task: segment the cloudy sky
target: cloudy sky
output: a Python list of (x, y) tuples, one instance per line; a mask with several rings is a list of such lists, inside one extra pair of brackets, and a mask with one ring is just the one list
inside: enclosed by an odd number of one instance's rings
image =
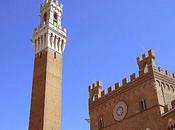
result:
[[(173, 72), (175, 72), (175, 63), (174, 59), (175, 55), (175, 0), (90, 0), (62, 0), (61, 2), (64, 6), (64, 11), (62, 25), (68, 29), (68, 42), (65, 50), (63, 62), (63, 102), (62, 125), (62, 130), (89, 130), (89, 126), (84, 119), (88, 117), (88, 86), (97, 80), (103, 80), (104, 89), (120, 81), (125, 77), (129, 77), (130, 74), (134, 72), (138, 72), (136, 61), (136, 57), (140, 55), (144, 52), (150, 49), (154, 49), (156, 53), (156, 63), (160, 66)], [(31, 92), (33, 71), (34, 53), (30, 40), (32, 37), (33, 28), (39, 24), (39, 8), (42, 0), (1, 0), (0, 17), (0, 46), (1, 44), (0, 56), (0, 130), (27, 130), (28, 128)]]

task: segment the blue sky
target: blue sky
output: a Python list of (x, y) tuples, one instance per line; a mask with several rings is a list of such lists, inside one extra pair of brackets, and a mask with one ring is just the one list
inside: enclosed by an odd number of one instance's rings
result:
[[(155, 50), (158, 65), (175, 73), (174, 51), (175, 49), (175, 0), (106, 0), (63, 0), (60, 2), (64, 4), (63, 25), (68, 31), (68, 42), (65, 50), (63, 62), (63, 97), (62, 130), (89, 130), (89, 126), (83, 119), (88, 117), (88, 85), (100, 79), (104, 82), (104, 89), (118, 81), (120, 82), (124, 77), (128, 77), (132, 72), (137, 72), (136, 57), (140, 55), (145, 51), (151, 48)], [(0, 43), (1, 47), (0, 56), (1, 57), (0, 64), (0, 125), (0, 130), (28, 130), (28, 124), (32, 83), (32, 79), (34, 56), (34, 52), (30, 40), (32, 36), (33, 28), (39, 24), (39, 6), (42, 0), (1, 0), (0, 17)]]

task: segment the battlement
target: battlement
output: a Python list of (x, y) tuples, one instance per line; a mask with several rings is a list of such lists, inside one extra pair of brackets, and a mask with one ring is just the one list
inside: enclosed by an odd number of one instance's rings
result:
[(89, 100), (91, 101), (95, 101), (109, 94), (122, 88), (126, 86), (134, 81), (138, 78), (140, 77), (135, 75), (137, 74), (133, 73), (134, 74), (130, 75), (130, 79), (126, 78), (123, 79), (121, 84), (118, 82), (113, 85), (114, 86), (110, 86), (106, 89), (108, 90), (102, 90), (102, 82), (100, 81), (98, 81), (89, 86), (89, 98), (90, 96)]
[(92, 101), (94, 101), (101, 97), (102, 87), (102, 82), (100, 81), (98, 81), (89, 86), (89, 99)]
[(137, 63), (139, 63), (148, 59), (155, 59), (155, 52), (153, 50), (149, 50), (149, 51), (143, 54), (141, 55), (143, 56), (137, 57)]
[(61, 8), (63, 8), (63, 4), (62, 4), (57, 0), (52, 1), (54, 0), (45, 0), (45, 2), (40, 5), (43, 6), (49, 4), (53, 4), (60, 7)]
[(143, 75), (144, 73), (148, 71), (152, 71), (152, 69), (155, 65), (156, 67), (155, 60), (155, 54), (153, 50), (149, 50), (148, 52), (143, 54), (141, 57), (137, 57), (137, 62), (139, 69), (139, 75)]
[(164, 70), (163, 68), (159, 67), (154, 67), (154, 71), (159, 72), (161, 74), (166, 76), (170, 78), (175, 78), (175, 73), (172, 73), (168, 70)]
[(107, 90), (102, 90), (102, 82), (100, 81), (98, 81), (89, 86), (89, 100), (91, 101), (95, 101), (113, 92), (127, 87), (136, 80), (138, 80), (142, 78), (145, 74), (149, 73), (153, 74), (153, 72), (157, 72), (170, 78), (174, 78), (175, 80), (175, 73), (171, 73), (167, 70), (164, 71), (162, 68), (156, 66), (155, 61), (155, 54), (153, 50), (149, 50), (148, 52), (143, 54), (142, 56), (137, 58), (137, 62), (139, 69), (139, 75), (136, 75), (136, 73), (131, 74), (129, 80), (128, 78), (124, 78), (121, 83), (115, 83), (115, 85), (111, 86), (108, 87)]

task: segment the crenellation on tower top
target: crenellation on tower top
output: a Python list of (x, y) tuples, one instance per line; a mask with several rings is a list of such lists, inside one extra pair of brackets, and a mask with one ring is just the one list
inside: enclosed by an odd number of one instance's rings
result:
[(59, 1), (57, 0), (45, 0), (44, 4), (45, 3), (52, 3), (59, 4)]
[(153, 50), (150, 50), (146, 53), (142, 54), (142, 57), (138, 57), (137, 59), (137, 63), (139, 68), (139, 74), (140, 76), (148, 72), (154, 71), (153, 70), (156, 65), (155, 62), (155, 54)]
[(66, 28), (63, 28), (61, 22), (62, 21), (63, 5), (61, 4), (56, 0), (46, 0), (40, 7), (40, 22), (39, 26), (34, 29), (33, 36), (33, 45), (35, 50), (35, 54), (39, 53), (40, 52), (45, 49), (49, 48), (53, 50), (58, 53), (62, 54), (66, 45), (67, 39), (67, 32)]
[[(89, 86), (89, 97), (90, 101), (94, 101), (97, 99), (101, 97), (102, 87), (102, 82), (100, 81), (96, 81), (96, 82)], [(94, 99), (95, 99), (95, 100), (94, 100)]]
[(149, 50), (149, 51), (143, 54), (142, 55), (141, 57), (137, 57), (137, 63), (144, 61), (148, 59), (150, 59), (154, 60), (155, 58), (155, 52), (153, 50)]

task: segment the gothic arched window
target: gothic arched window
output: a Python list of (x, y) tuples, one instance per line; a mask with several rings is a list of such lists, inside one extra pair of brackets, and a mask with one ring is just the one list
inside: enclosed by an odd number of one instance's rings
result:
[(64, 47), (64, 40), (62, 40), (61, 43), (61, 51), (63, 51)]
[(147, 108), (146, 100), (145, 99), (141, 99), (139, 102), (139, 105), (140, 111), (145, 111)]
[(46, 32), (44, 35), (44, 45), (46, 45)]
[(54, 47), (56, 50), (56, 42), (57, 38), (55, 34), (54, 41)]
[(50, 44), (52, 48), (53, 42), (53, 34), (51, 32), (50, 39)]
[(37, 49), (37, 40), (35, 40), (35, 52)]
[(54, 16), (54, 21), (52, 22), (57, 23), (58, 21), (58, 15), (55, 11)]
[(43, 46), (43, 35), (41, 35), (41, 49)]
[(44, 25), (47, 21), (47, 11), (44, 15), (43, 19), (44, 23)]
[(58, 39), (57, 46), (59, 52), (60, 49), (60, 36)]
[(41, 49), (40, 38), (39, 36), (38, 41), (38, 49), (40, 50)]

